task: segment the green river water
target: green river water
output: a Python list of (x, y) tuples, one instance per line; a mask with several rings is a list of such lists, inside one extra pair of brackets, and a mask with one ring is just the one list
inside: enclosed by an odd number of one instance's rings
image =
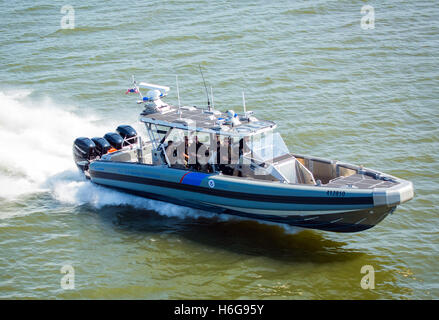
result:
[[(111, 1), (89, 3), (84, 1), (0, 1), (0, 298), (102, 299), (439, 299), (439, 127), (439, 7), (435, 1), (292, 1)], [(216, 109), (242, 111), (241, 92), (245, 90), (247, 107), (259, 117), (275, 121), (290, 151), (359, 164), (412, 181), (415, 188), (415, 199), (402, 205), (375, 228), (359, 233), (343, 234), (298, 229), (223, 216), (127, 195), (93, 185), (81, 177), (72, 160), (71, 147), (77, 136), (101, 136), (122, 124), (135, 124), (141, 107), (135, 104), (136, 97), (124, 95), (133, 74), (139, 80), (172, 86), (167, 102), (176, 103), (175, 74), (179, 77), (181, 101), (187, 105), (205, 105), (205, 93), (198, 67), (200, 63), (209, 85), (213, 87)], [(375, 269), (375, 289), (362, 289), (360, 284), (364, 264)], [(61, 268), (66, 265), (74, 268), (74, 288), (69, 290), (61, 286)], [(373, 5), (375, 16), (374, 29), (362, 29), (363, 5)], [(61, 29), (61, 21), (67, 13), (61, 10), (65, 4), (74, 8), (74, 29)]]

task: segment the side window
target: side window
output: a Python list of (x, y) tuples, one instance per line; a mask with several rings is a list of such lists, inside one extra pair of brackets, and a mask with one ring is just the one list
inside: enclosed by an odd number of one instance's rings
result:
[(200, 142), (207, 145), (210, 145), (210, 135), (207, 133), (199, 132), (197, 133), (198, 141)]
[(166, 142), (170, 141), (171, 140), (174, 142), (178, 142), (183, 141), (184, 137), (184, 134), (182, 130), (174, 129), (172, 129), (172, 130), (168, 136), (167, 137), (165, 141)]
[(156, 139), (158, 136), (158, 141), (161, 141), (169, 130), (170, 128), (164, 126), (156, 125)]

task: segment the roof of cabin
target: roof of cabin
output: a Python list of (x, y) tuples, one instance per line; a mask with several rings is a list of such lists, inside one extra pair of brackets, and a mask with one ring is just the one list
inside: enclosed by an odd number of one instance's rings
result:
[(140, 121), (169, 127), (202, 132), (215, 133), (223, 135), (238, 135), (247, 136), (262, 132), (277, 127), (273, 121), (261, 120), (241, 114), (237, 115), (240, 121), (239, 125), (231, 125), (229, 114), (215, 110), (209, 111), (203, 108), (189, 107), (184, 106), (179, 108), (175, 106), (165, 105), (160, 112), (149, 113), (147, 107), (140, 115)]

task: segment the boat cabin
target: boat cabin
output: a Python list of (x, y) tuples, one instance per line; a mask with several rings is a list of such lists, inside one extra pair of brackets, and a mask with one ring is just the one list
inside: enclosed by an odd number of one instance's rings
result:
[(271, 121), (257, 119), (252, 112), (246, 112), (239, 114), (230, 109), (225, 113), (211, 108), (207, 109), (190, 106), (172, 106), (165, 103), (159, 98), (164, 95), (158, 89), (153, 92), (149, 92), (146, 101), (145, 108), (140, 116), (140, 121), (145, 124), (152, 152), (152, 157), (151, 161), (153, 165), (166, 165), (172, 168), (265, 180), (279, 181), (285, 183), (298, 183), (315, 184), (312, 173), (290, 153), (279, 133), (275, 132), (276, 124)]
[[(190, 106), (172, 106), (160, 100), (166, 96), (170, 88), (141, 82), (139, 86), (134, 82), (136, 88), (126, 91), (139, 93), (141, 100), (137, 103), (145, 105), (139, 119), (146, 126), (147, 140), (139, 136), (131, 142), (124, 138), (123, 147), (115, 152), (109, 152), (99, 157), (102, 161), (125, 162), (135, 162), (147, 165), (160, 166), (183, 170), (216, 174), (290, 184), (302, 184), (335, 187), (364, 188), (385, 187), (395, 182), (389, 178), (381, 179), (380, 173), (358, 166), (338, 161), (290, 153), (281, 136), (275, 130), (277, 125), (273, 122), (256, 118), (251, 111), (245, 111), (239, 114), (229, 109), (226, 113), (215, 109), (209, 105), (207, 109)], [(141, 95), (139, 87), (150, 89), (145, 97)], [(133, 139), (131, 132), (129, 139)], [(90, 163), (87, 157), (86, 164)], [(77, 162), (78, 166), (83, 162)]]

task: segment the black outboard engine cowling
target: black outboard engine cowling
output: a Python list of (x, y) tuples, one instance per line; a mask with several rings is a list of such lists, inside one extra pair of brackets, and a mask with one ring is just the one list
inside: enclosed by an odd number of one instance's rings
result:
[(91, 139), (95, 144), (96, 146), (96, 152), (98, 156), (102, 157), (102, 155), (105, 155), (111, 149), (111, 145), (110, 144), (105, 138), (99, 137), (95, 137)]
[(123, 146), (126, 146), (137, 143), (137, 133), (135, 129), (128, 125), (119, 125), (116, 130), (118, 133), (124, 140)]
[(114, 132), (109, 132), (111, 133), (107, 133), (104, 137), (110, 144), (111, 146), (117, 150), (118, 150), (122, 149), (123, 145), (123, 138), (118, 134)]
[(96, 150), (96, 146), (94, 142), (88, 138), (84, 137), (80, 137), (75, 140), (73, 146), (73, 153), (75, 162), (79, 169), (83, 171), (87, 170), (89, 165), (90, 160), (95, 159), (97, 155)]

